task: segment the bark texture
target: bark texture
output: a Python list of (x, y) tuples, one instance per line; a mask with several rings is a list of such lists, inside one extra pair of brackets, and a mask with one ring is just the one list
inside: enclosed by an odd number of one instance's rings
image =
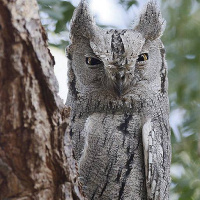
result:
[[(71, 142), (69, 134), (64, 134), (68, 125), (68, 119), (69, 111), (63, 104), (57, 94), (57, 82), (53, 72), (54, 60), (47, 46), (47, 40), (45, 32), (40, 23), (37, 4), (35, 0), (28, 1), (20, 0), (0, 0), (0, 199), (20, 199), (22, 200), (41, 199), (79, 200), (84, 198), (80, 192), (77, 180), (77, 175), (76, 164), (73, 158)], [(65, 145), (64, 141), (65, 136)]]

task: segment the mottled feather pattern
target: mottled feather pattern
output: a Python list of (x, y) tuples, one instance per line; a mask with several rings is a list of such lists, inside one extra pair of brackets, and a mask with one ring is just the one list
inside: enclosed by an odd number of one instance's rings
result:
[[(69, 70), (68, 74), (69, 86), (69, 92), (67, 101), (67, 105), (71, 107), (71, 128), (70, 132), (73, 142), (75, 157), (79, 163), (79, 173), (84, 192), (89, 200), (169, 200), (171, 150), (170, 141), (169, 114), (168, 89), (167, 67), (165, 59), (165, 50), (160, 38), (163, 32), (163, 20), (157, 4), (153, 1), (149, 1), (139, 17), (138, 24), (131, 29), (121, 30), (106, 30), (96, 26), (94, 19), (91, 15), (86, 1), (82, 0), (76, 10), (71, 23), (71, 43), (66, 52), (69, 59)], [(85, 59), (98, 59), (97, 65), (90, 66)], [(137, 60), (143, 58), (143, 54), (147, 55), (144, 60)]]

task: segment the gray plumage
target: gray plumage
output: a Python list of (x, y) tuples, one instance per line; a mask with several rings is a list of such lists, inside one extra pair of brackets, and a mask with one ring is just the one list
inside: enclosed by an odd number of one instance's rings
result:
[(79, 172), (84, 191), (88, 199), (111, 200), (151, 200), (169, 200), (170, 170), (171, 153), (170, 140), (168, 90), (167, 68), (165, 58), (165, 52), (164, 47), (160, 39), (163, 31), (163, 20), (159, 9), (154, 1), (149, 1), (139, 18), (138, 23), (133, 29), (127, 30), (106, 30), (102, 29), (96, 25), (89, 11), (86, 1), (82, 0), (75, 11), (71, 24), (71, 44), (67, 49), (67, 55), (69, 59), (69, 70), (68, 74), (69, 82), (69, 92), (67, 101), (67, 105), (71, 107), (71, 128), (70, 133), (74, 143), (75, 158), (79, 161)]

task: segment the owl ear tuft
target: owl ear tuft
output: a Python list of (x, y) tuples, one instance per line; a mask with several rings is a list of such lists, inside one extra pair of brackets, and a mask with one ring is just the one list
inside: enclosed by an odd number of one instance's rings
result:
[(86, 0), (81, 0), (81, 1), (78, 6), (75, 10), (71, 21), (70, 36), (71, 41), (73, 44), (74, 38), (80, 37), (82, 36), (90, 39), (91, 38), (94, 36), (96, 31), (97, 27), (93, 18), (93, 17), (90, 12), (88, 4)]
[(150, 0), (147, 4), (143, 12), (140, 14), (138, 26), (137, 24), (136, 29), (138, 31), (143, 35), (145, 39), (154, 40), (159, 37), (161, 36), (164, 31), (165, 27), (165, 21), (162, 17), (160, 10), (155, 0)]

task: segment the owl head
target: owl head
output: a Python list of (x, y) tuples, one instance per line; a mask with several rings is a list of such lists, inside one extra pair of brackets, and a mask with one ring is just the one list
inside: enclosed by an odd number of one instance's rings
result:
[(76, 80), (76, 87), (79, 93), (87, 93), (96, 92), (121, 97), (130, 93), (132, 93), (139, 89), (142, 90), (152, 89), (161, 91), (163, 87), (162, 83), (164, 70), (163, 63), (163, 46), (160, 40), (160, 36), (162, 35), (164, 21), (158, 8), (158, 7), (154, 1), (149, 1), (143, 11), (138, 18), (138, 22), (132, 29), (126, 30), (103, 29), (97, 26), (92, 16), (91, 15), (86, 1), (82, 0), (76, 9), (72, 18), (70, 34), (71, 44), (67, 49), (67, 54), (70, 61), (71, 69)]

